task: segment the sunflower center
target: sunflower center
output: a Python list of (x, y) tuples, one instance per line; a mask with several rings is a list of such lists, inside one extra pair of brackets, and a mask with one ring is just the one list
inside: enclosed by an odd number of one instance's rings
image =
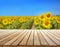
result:
[(12, 18), (11, 20), (13, 20)]
[(58, 20), (59, 22), (60, 20), (60, 19)]
[(45, 18), (43, 17), (45, 16), (41, 16), (41, 19)]
[(47, 14), (48, 19), (50, 16), (50, 14)]
[(49, 25), (49, 22), (45, 22), (45, 25)]
[(38, 21), (35, 22), (38, 23)]
[(3, 22), (6, 23), (6, 21)]

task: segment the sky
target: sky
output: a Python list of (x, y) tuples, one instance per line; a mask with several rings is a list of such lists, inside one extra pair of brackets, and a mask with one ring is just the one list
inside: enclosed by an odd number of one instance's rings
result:
[(0, 0), (0, 16), (10, 16), (8, 15), (13, 16), (33, 16), (42, 14), (47, 12), (51, 12), (53, 15), (60, 15), (60, 0)]

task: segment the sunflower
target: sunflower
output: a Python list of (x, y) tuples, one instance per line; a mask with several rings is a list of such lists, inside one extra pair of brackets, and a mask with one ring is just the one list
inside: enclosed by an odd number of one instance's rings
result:
[(52, 16), (55, 20), (59, 18), (56, 16)]
[(45, 20), (45, 16), (46, 15), (42, 14), (38, 17), (40, 19), (38, 20), (44, 21)]
[(57, 23), (60, 23), (60, 19), (58, 19), (60, 18), (56, 19)]
[(40, 21), (39, 23), (39, 20), (34, 20), (34, 24), (37, 25), (39, 25)]
[(26, 17), (23, 19), (25, 23), (27, 21), (31, 18)]
[(50, 21), (52, 17), (50, 16), (52, 16), (51, 12), (47, 12), (45, 16), (47, 20), (48, 18)]
[(25, 22), (26, 19), (22, 18), (20, 18), (19, 21), (21, 23)]
[(8, 19), (3, 19), (2, 21), (3, 25), (7, 25), (8, 23)]
[(39, 18), (36, 16), (35, 15), (34, 20), (37, 20)]
[(12, 24), (12, 21), (9, 21), (9, 24)]
[(10, 24), (16, 20), (14, 17), (10, 17), (9, 20), (9, 24)]
[(43, 27), (48, 29), (51, 28), (52, 24), (51, 26), (51, 22), (46, 20), (46, 22), (45, 20), (42, 24)]

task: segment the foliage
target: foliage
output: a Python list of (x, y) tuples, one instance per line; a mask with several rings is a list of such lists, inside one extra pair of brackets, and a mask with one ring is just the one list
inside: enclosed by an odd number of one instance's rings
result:
[(60, 29), (60, 16), (55, 16), (53, 15), (49, 12), (45, 13), (47, 14), (41, 14), (38, 16), (0, 16), (0, 29), (31, 29), (32, 27), (33, 25), (34, 27), (34, 29)]

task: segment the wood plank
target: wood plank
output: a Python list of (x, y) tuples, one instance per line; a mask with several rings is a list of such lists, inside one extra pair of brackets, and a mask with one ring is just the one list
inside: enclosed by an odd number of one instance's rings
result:
[(9, 35), (10, 36), (6, 37), (5, 38), (0, 40), (0, 45), (3, 45), (7, 42), (12, 39), (18, 35), (18, 32), (14, 32), (16, 33)]
[(1, 44), (0, 47), (3, 47)]
[(43, 32), (45, 31), (40, 31), (44, 37), (46, 41), (48, 44), (46, 45), (56, 45), (48, 36)]
[(2, 47), (60, 47), (60, 46), (54, 46), (42, 45), (44, 46), (38, 45), (32, 46), (30, 45), (26, 46), (22, 46), (10, 45), (6, 45)]
[(24, 31), (24, 33), (22, 33), (18, 39), (14, 42), (10, 45), (19, 45), (19, 44), (23, 39), (28, 32), (29, 31)]
[[(53, 31), (55, 30), (21, 30), (23, 31), (19, 30), (2, 30), (2, 33), (0, 30), (0, 39), (1, 37), (0, 42), (0, 46), (2, 47), (60, 47), (60, 31), (58, 30)], [(5, 31), (6, 31), (6, 32), (5, 33)], [(4, 34), (3, 35), (3, 33), (4, 33)], [(10, 34), (11, 34), (11, 35), (10, 36)], [(3, 45), (4, 46), (2, 46), (2, 45)]]
[(40, 31), (37, 31), (37, 33), (38, 33), (41, 45), (48, 45), (48, 44), (45, 39), (43, 35), (42, 35)]
[(16, 45), (5, 45), (2, 47), (19, 47)]
[(28, 33), (19, 45), (27, 45), (27, 42), (29, 38), (31, 31), (28, 31)]
[(29, 45), (27, 46), (17, 46), (20, 47), (42, 47), (39, 45), (35, 46)]
[(56, 39), (60, 39), (58, 38), (57, 38), (53, 35), (50, 33), (47, 32), (49, 31), (45, 32), (57, 45), (60, 45), (60, 41)]
[(14, 38), (3, 45), (10, 45), (20, 37), (21, 33), (25, 32), (23, 31), (19, 31), (18, 33), (20, 34), (18, 35)]
[(40, 45), (40, 43), (37, 32), (35, 29), (34, 34), (34, 45)]
[(15, 32), (12, 32), (8, 31), (10, 32), (5, 32), (0, 35), (0, 40), (14, 33)]
[(28, 40), (27, 45), (33, 45), (33, 35), (34, 31), (31, 31), (31, 34)]
[(54, 35), (55, 35), (55, 36), (60, 38), (60, 33), (59, 35), (60, 31), (59, 32), (53, 31), (49, 32)]
[(0, 36), (4, 35), (5, 33), (6, 35), (6, 31), (8, 33), (6, 30), (5, 32), (3, 31), (4, 32), (0, 31)]

